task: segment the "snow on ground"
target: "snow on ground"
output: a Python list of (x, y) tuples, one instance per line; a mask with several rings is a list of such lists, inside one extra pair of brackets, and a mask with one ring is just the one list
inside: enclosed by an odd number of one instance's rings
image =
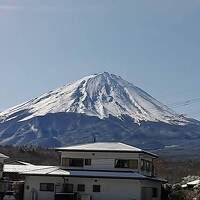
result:
[(90, 116), (96, 116), (102, 119), (107, 118), (112, 115), (121, 119), (123, 115), (127, 115), (133, 118), (138, 124), (142, 121), (157, 121), (166, 122), (166, 123), (183, 125), (188, 122), (186, 118), (180, 116), (139, 88), (115, 75), (104, 72), (104, 73), (87, 76), (77, 81), (71, 83), (41, 96), (14, 107), (8, 109), (1, 113), (0, 114), (0, 121), (7, 121), (16, 118), (20, 112), (28, 112), (28, 116), (24, 117), (21, 121), (27, 120), (37, 116), (43, 116), (48, 113), (67, 112), (83, 113)]

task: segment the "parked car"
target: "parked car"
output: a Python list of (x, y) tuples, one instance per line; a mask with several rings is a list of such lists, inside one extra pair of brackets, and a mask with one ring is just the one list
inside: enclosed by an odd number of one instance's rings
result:
[(16, 200), (15, 195), (14, 197), (14, 192), (12, 191), (7, 191), (4, 196), (3, 199), (4, 200)]

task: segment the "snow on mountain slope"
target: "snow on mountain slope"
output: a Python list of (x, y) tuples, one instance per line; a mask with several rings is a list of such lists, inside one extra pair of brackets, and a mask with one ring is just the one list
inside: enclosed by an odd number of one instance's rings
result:
[(41, 96), (6, 110), (0, 113), (0, 122), (4, 122), (17, 117), (18, 113), (29, 112), (21, 121), (27, 120), (37, 116), (43, 116), (48, 113), (69, 112), (82, 113), (91, 116), (96, 116), (101, 119), (110, 117), (109, 115), (122, 119), (122, 115), (127, 115), (134, 119), (135, 123), (140, 123), (140, 121), (152, 121), (154, 122), (159, 121), (174, 124), (182, 125), (186, 124), (189, 120), (180, 116), (139, 88), (115, 75), (104, 72), (104, 73), (87, 76), (77, 81), (71, 83)]

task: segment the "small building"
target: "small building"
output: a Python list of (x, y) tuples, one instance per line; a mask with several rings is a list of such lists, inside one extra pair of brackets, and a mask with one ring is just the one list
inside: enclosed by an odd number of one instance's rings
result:
[(1, 153), (0, 154), (0, 179), (2, 179), (3, 173), (4, 161), (9, 158), (9, 157)]
[(24, 200), (104, 200), (161, 200), (161, 186), (165, 181), (155, 176), (154, 161), (158, 156), (154, 154), (126, 144), (120, 143), (109, 142), (107, 143), (94, 143), (57, 148), (56, 151), (60, 152), (61, 158), (61, 162), (60, 166), (27, 166), (26, 170), (20, 173), (25, 177), (24, 194)]
[(6, 183), (3, 179), (3, 175), (4, 161), (9, 158), (9, 157), (1, 153), (0, 154), (0, 199), (1, 199), (4, 193), (7, 189), (7, 181)]
[(186, 183), (180, 186), (184, 189), (193, 189), (198, 186), (200, 185), (200, 179), (197, 179)]

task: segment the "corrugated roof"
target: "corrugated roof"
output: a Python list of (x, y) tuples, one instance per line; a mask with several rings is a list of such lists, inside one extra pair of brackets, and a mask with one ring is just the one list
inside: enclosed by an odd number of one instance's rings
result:
[(166, 182), (165, 180), (155, 177), (148, 177), (133, 171), (133, 172), (106, 171), (85, 170), (64, 170), (57, 168), (53, 169), (53, 168), (51, 169), (46, 169), (36, 170), (28, 172), (22, 173), (23, 175), (38, 176), (59, 176), (70, 177), (89, 178), (102, 178), (121, 179), (130, 179), (147, 180), (158, 181), (162, 182)]
[(16, 160), (12, 160), (10, 161), (5, 163), (5, 164), (16, 165), (32, 165), (32, 164), (27, 162)]
[(76, 177), (105, 177), (110, 178), (108, 177), (123, 178), (145, 178), (145, 176), (135, 172), (131, 172), (105, 171), (86, 170), (64, 170), (58, 167), (49, 167), (45, 166), (48, 168), (44, 168), (27, 171), (22, 172), (21, 174), (28, 175), (58, 175)]
[(166, 181), (158, 178), (148, 177), (133, 171), (126, 172), (118, 171), (111, 171), (85, 170), (65, 170), (59, 167), (55, 166), (50, 166), (30, 165), (4, 165), (4, 172), (11, 173), (18, 173), (23, 175), (32, 176), (55, 176), (74, 177), (78, 177), (82, 178), (86, 177), (91, 178), (102, 178), (129, 179), (149, 179), (151, 180), (164, 182)]
[(82, 171), (76, 170), (78, 171), (74, 170), (70, 170), (69, 173), (70, 171), (70, 176), (83, 177), (105, 177), (110, 178), (108, 177), (123, 178), (121, 177), (126, 178), (143, 178), (146, 177), (136, 172), (127, 172), (111, 171), (96, 171), (92, 170), (88, 171), (89, 170)]
[(5, 164), (4, 167), (3, 171), (7, 173), (20, 173), (31, 172), (29, 173), (36, 171), (41, 171), (39, 170), (46, 171), (44, 170), (48, 171), (49, 169), (49, 171), (56, 168), (59, 168), (55, 166), (51, 166), (35, 165), (19, 165)]

